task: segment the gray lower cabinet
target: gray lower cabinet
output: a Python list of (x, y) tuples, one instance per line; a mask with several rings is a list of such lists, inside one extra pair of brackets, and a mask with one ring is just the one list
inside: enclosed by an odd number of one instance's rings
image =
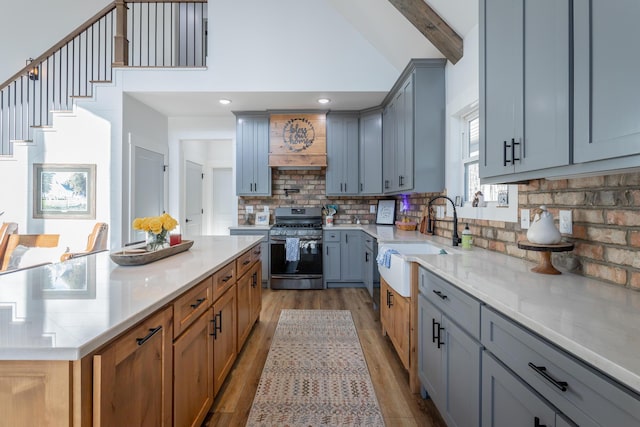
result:
[(325, 230), (323, 236), (323, 276), (325, 287), (364, 286), (363, 279), (363, 268), (364, 264), (362, 239), (360, 230), (353, 230), (329, 231)]
[(361, 239), (363, 240), (364, 256), (364, 260), (363, 281), (369, 293), (374, 300), (374, 304), (378, 304), (377, 303), (373, 290), (380, 287), (380, 283), (378, 267), (376, 260), (377, 256), (377, 240), (362, 230), (361, 235)]
[(360, 155), (359, 164), (360, 185), (359, 192), (362, 195), (378, 195), (382, 193), (382, 114), (380, 109), (361, 113), (360, 117), (359, 150)]
[[(460, 324), (456, 323), (457, 318), (456, 313), (469, 303), (477, 307), (470, 311), (479, 313), (480, 303), (453, 287), (445, 281), (420, 267), (419, 274), (418, 318), (418, 374), (421, 382), (448, 425), (454, 427), (480, 426), (480, 367), (482, 347), (476, 334), (479, 318), (473, 315), (463, 317)], [(470, 329), (462, 329), (471, 324), (467, 321), (473, 318), (475, 323)]]
[(359, 171), (358, 167), (359, 159), (359, 112), (332, 112), (327, 115), (327, 158), (326, 181), (326, 195), (355, 195), (359, 193)]
[(382, 160), (383, 194), (395, 194), (409, 191), (416, 192), (441, 192), (444, 186), (445, 112), (445, 89), (444, 66), (446, 61), (437, 59), (414, 59), (409, 63), (383, 103), (384, 108), (382, 116)]
[[(529, 389), (553, 406), (564, 417), (576, 425), (583, 427), (608, 426), (640, 426), (640, 397), (626, 390), (618, 384), (561, 349), (551, 344), (490, 308), (483, 305), (481, 315), (482, 331), (481, 329), (482, 343), (488, 352), (518, 380), (517, 384), (525, 383)], [(509, 416), (513, 416), (513, 407), (504, 403), (504, 398), (499, 402), (483, 402), (483, 408), (489, 406), (488, 410), (493, 418), (505, 419)], [(520, 393), (520, 387), (515, 386), (499, 393), (511, 393), (513, 398)], [(567, 425), (567, 421), (563, 419), (555, 425)], [(489, 374), (485, 374), (483, 369), (483, 375), (494, 375), (489, 365)], [(484, 378), (485, 387), (491, 378)], [(488, 398), (485, 391), (483, 398)]]
[(554, 408), (527, 385), (509, 371), (488, 352), (483, 352), (482, 361), (482, 427), (517, 427), (544, 426), (551, 427), (561, 425), (556, 423), (557, 414)]
[(271, 196), (271, 169), (268, 165), (269, 145), (269, 115), (265, 113), (236, 113), (236, 192), (238, 196)]
[(230, 229), (230, 235), (252, 235), (263, 236), (264, 240), (260, 242), (262, 269), (262, 288), (270, 288), (270, 251), (269, 230), (261, 230), (239, 229)]
[(570, 53), (569, 0), (544, 0), (529, 2), (522, 0), (482, 0), (480, 12), (481, 41), (480, 86), (481, 91), (480, 112), (481, 124), (480, 147), (480, 177), (484, 178), (542, 169), (569, 164), (569, 93), (569, 61)]

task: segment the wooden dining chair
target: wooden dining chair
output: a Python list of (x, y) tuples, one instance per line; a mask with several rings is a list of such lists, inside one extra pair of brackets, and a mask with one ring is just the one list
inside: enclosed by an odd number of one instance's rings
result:
[(89, 234), (86, 249), (79, 252), (66, 252), (60, 257), (60, 261), (64, 261), (81, 256), (87, 255), (93, 253), (103, 251), (107, 249), (108, 231), (108, 224), (100, 222), (96, 223), (91, 233)]
[[(7, 245), (0, 270), (1, 271), (6, 271), (10, 264), (11, 258), (18, 246), (23, 246), (29, 248), (57, 248), (59, 241), (59, 234), (9, 234)], [(39, 262), (37, 265), (49, 263), (52, 261)]]
[(3, 264), (3, 261), (5, 257), (6, 249), (8, 244), (9, 236), (12, 234), (18, 233), (18, 224), (14, 222), (4, 222), (0, 228), (0, 268)]

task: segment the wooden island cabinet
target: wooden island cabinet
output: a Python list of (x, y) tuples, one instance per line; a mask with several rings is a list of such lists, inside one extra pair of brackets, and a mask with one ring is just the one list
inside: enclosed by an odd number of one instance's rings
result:
[[(188, 251), (180, 260), (178, 255), (153, 264), (157, 268), (164, 267), (164, 272), (156, 287), (147, 284), (162, 275), (147, 267), (113, 267), (106, 253), (91, 261), (85, 256), (83, 272), (91, 262), (108, 266), (109, 278), (101, 287), (101, 278), (89, 297), (97, 299), (94, 309), (97, 314), (93, 320), (87, 313), (66, 313), (70, 317), (86, 317), (87, 328), (102, 315), (108, 325), (109, 317), (128, 317), (134, 310), (135, 321), (113, 326), (118, 332), (106, 331), (93, 338), (92, 342), (69, 349), (66, 339), (60, 336), (61, 345), (45, 338), (57, 335), (53, 324), (35, 316), (27, 323), (38, 346), (24, 356), (26, 360), (9, 360), (21, 349), (0, 347), (0, 409), (11, 426), (108, 426), (125, 425), (148, 426), (197, 426), (201, 425), (259, 315), (261, 292), (260, 236), (220, 236), (205, 240), (201, 250)], [(145, 311), (135, 306), (148, 296), (155, 298), (162, 293), (165, 297)], [(34, 272), (18, 276), (28, 288), (39, 287), (32, 280), (44, 276)], [(43, 308), (61, 310), (57, 303), (50, 307), (41, 300)], [(84, 309), (91, 310), (94, 302), (85, 300)], [(9, 331), (9, 339), (26, 329)], [(63, 304), (67, 310), (72, 306), (81, 307), (74, 302)], [(212, 254), (212, 267), (203, 266)], [(46, 359), (45, 355), (54, 360), (36, 360), (36, 356)], [(182, 276), (183, 284), (172, 283)], [(110, 307), (100, 310), (105, 303)]]

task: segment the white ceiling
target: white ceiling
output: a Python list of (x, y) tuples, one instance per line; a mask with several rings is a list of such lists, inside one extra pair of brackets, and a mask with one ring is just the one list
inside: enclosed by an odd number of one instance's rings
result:
[[(358, 110), (379, 105), (387, 92), (180, 92), (129, 92), (130, 95), (169, 117), (190, 116), (226, 116), (232, 111), (255, 111), (285, 109), (311, 109)], [(388, 0), (326, 0), (349, 23), (400, 72), (412, 58), (443, 58), (442, 54), (398, 12)], [(478, 0), (427, 0), (430, 6), (463, 38), (478, 22)], [(325, 97), (331, 99), (331, 103), (323, 106), (317, 103), (317, 98)], [(225, 106), (218, 103), (219, 98), (231, 99), (233, 103)]]

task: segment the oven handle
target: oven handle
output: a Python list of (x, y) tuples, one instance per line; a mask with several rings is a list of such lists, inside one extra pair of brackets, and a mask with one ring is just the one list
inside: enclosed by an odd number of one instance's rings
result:
[[(321, 237), (311, 238), (313, 237), (299, 237), (300, 242), (301, 241), (315, 241), (319, 243), (323, 242)], [(284, 242), (286, 241), (286, 237), (275, 236), (271, 236), (271, 241), (278, 242)]]

